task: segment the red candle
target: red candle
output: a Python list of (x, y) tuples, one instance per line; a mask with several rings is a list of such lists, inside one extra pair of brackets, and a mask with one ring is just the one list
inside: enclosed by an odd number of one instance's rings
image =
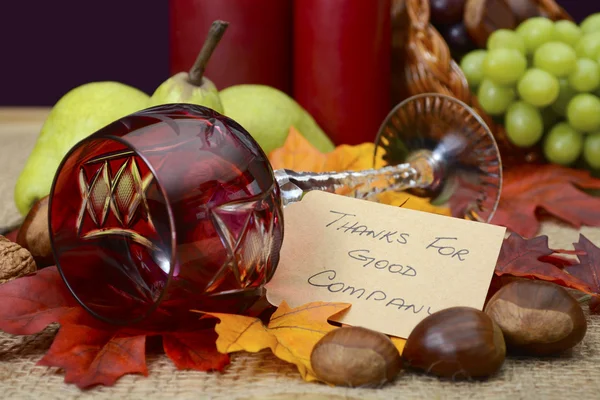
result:
[(205, 72), (207, 77), (213, 81), (219, 90), (237, 84), (250, 83), (263, 84), (275, 87), (287, 93), (291, 93), (292, 81), (292, 0), (178, 0), (169, 2), (170, 14), (170, 66), (171, 74), (190, 70), (201, 48), (211, 24), (214, 20), (221, 19), (230, 23), (228, 28), (209, 62)]
[(390, 0), (295, 0), (294, 7), (294, 97), (316, 120), (336, 144), (355, 144), (374, 141), (380, 125), (391, 108), (390, 95), (390, 58), (391, 54)]

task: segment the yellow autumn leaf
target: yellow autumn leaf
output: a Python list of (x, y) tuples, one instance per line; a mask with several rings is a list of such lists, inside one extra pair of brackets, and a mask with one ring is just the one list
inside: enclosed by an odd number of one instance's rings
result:
[(402, 355), (403, 351), (404, 348), (407, 340), (405, 339), (393, 336), (390, 336), (390, 338), (393, 343), (401, 355)]
[(310, 365), (310, 357), (312, 350), (318, 341), (327, 333), (338, 328), (326, 322), (329, 318), (348, 309), (351, 304), (341, 303), (313, 302), (293, 309), (283, 302), (274, 313), (266, 327), (258, 318), (255, 318), (232, 314), (214, 313), (205, 313), (221, 320), (214, 328), (218, 336), (216, 343), (219, 353), (228, 353), (240, 351), (256, 352), (269, 348), (275, 356), (287, 362), (295, 364), (303, 379), (307, 381), (313, 381), (317, 379)]
[(451, 210), (447, 207), (440, 207), (431, 204), (428, 199), (412, 195), (406, 192), (387, 191), (378, 195), (377, 200), (381, 203), (396, 206), (400, 206), (403, 208), (421, 211), (440, 215), (451, 216)]
[[(321, 153), (292, 126), (283, 146), (269, 153), (269, 160), (274, 169), (288, 169), (296, 171), (319, 172), (351, 170), (361, 170), (373, 168), (379, 168), (385, 166), (381, 151), (377, 154), (374, 161), (375, 147), (374, 143), (365, 143), (357, 145), (339, 145), (331, 153)], [(448, 216), (452, 215), (449, 208), (431, 205), (427, 199), (412, 195), (407, 192), (387, 191), (377, 195), (377, 201), (384, 204)], [(337, 194), (346, 194), (347, 190), (339, 189)]]

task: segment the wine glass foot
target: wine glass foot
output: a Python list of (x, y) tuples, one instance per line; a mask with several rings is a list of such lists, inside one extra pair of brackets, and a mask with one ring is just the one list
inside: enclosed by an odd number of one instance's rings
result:
[(400, 103), (390, 112), (383, 122), (376, 138), (376, 156), (381, 156), (386, 165), (397, 165), (407, 162), (418, 167), (419, 172), (423, 174), (420, 186), (407, 189), (409, 193), (428, 199), (433, 205), (444, 205), (450, 207), (453, 216), (487, 223), (492, 219), (499, 200), (502, 182), (502, 162), (496, 142), (490, 130), (481, 117), (470, 107), (463, 102), (450, 96), (434, 93), (426, 93), (411, 97)]

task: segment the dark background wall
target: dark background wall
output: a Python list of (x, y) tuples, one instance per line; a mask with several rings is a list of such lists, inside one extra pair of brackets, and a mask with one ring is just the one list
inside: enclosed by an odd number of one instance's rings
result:
[(600, 0), (559, 0), (555, 2), (560, 5), (574, 18), (576, 22), (581, 22), (586, 16), (596, 12), (600, 12)]
[(70, 89), (87, 82), (101, 80), (115, 80), (132, 85), (150, 94), (169, 74), (168, 43), (168, 0), (102, 0), (98, 1), (66, 0), (0, 0), (0, 105), (52, 105)]
[[(0, 106), (13, 105), (52, 105), (70, 89), (87, 82), (101, 80), (116, 80), (136, 87), (150, 94), (169, 74), (169, 49), (168, 0), (103, 0), (99, 1), (65, 0), (40, 1), (24, 0), (1, 0), (0, 5)], [(600, 0), (558, 0), (576, 20), (581, 20), (587, 14), (600, 11)]]

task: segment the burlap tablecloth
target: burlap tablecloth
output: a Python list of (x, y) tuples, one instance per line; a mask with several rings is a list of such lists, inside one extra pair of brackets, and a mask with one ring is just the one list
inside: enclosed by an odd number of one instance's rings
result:
[[(280, 360), (266, 352), (255, 354), (242, 353), (233, 355), (232, 362), (223, 373), (208, 373), (192, 371), (178, 371), (164, 354), (149, 354), (147, 358), (149, 370), (149, 377), (129, 375), (122, 378), (112, 387), (97, 387), (83, 392), (73, 385), (63, 383), (64, 375), (57, 369), (35, 366), (49, 347), (57, 328), (52, 327), (37, 335), (15, 337), (0, 332), (0, 398), (70, 399), (170, 398), (187, 399), (213, 398), (218, 399), (283, 399), (302, 398), (359, 399), (363, 398), (384, 399), (544, 399), (551, 398), (600, 399), (600, 316), (589, 318), (588, 332), (583, 342), (568, 355), (557, 358), (538, 359), (508, 357), (499, 375), (483, 382), (451, 382), (412, 373), (403, 374), (392, 384), (380, 389), (358, 389), (334, 388), (321, 384), (302, 381), (295, 367)], [(0, 111), (0, 227), (17, 223), (19, 218), (13, 203), (13, 187), (19, 172), (33, 146), (40, 122), (25, 120), (18, 124), (8, 124)], [(578, 231), (554, 222), (544, 223), (542, 234), (549, 235), (551, 246), (571, 248), (573, 242), (578, 240)], [(580, 231), (596, 244), (600, 244), (600, 229), (584, 228)]]

